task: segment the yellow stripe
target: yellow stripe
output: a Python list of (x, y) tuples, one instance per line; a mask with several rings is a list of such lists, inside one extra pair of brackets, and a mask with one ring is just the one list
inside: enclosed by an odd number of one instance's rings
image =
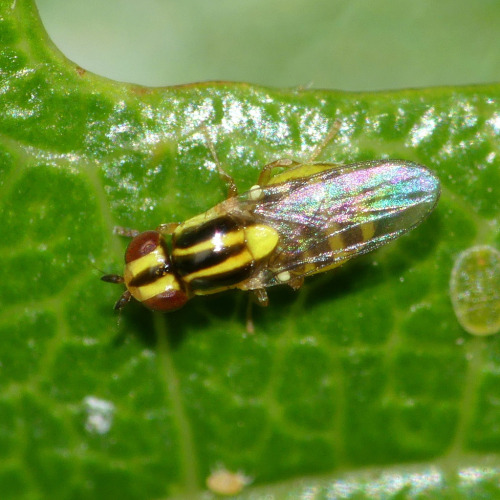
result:
[(219, 251), (223, 248), (227, 248), (239, 244), (245, 243), (245, 233), (241, 230), (234, 230), (236, 231), (231, 231), (221, 236), (219, 241), (215, 237), (213, 238), (187, 248), (174, 248), (172, 254), (174, 257), (192, 255), (202, 251), (211, 250)]
[[(269, 226), (256, 224), (245, 229), (244, 233), (244, 237), (246, 241), (246, 248), (238, 254), (230, 257), (221, 263), (211, 267), (195, 272), (184, 277), (184, 281), (189, 282), (197, 278), (214, 276), (242, 268), (252, 263), (253, 261), (262, 259), (271, 254), (278, 244), (279, 238), (278, 232)], [(238, 238), (243, 231), (232, 231), (228, 236), (235, 235), (237, 232)]]
[(165, 253), (162, 247), (158, 246), (155, 250), (141, 257), (126, 264), (125, 270), (125, 274), (130, 276), (131, 278), (136, 276), (142, 272), (152, 267), (156, 267), (165, 263), (166, 259)]
[(188, 283), (194, 279), (202, 277), (207, 277), (232, 271), (244, 267), (249, 264), (254, 260), (250, 252), (246, 249), (240, 253), (227, 259), (219, 264), (193, 273), (183, 277), (183, 280)]
[(129, 290), (135, 299), (139, 301), (144, 301), (149, 299), (155, 296), (168, 290), (169, 289), (180, 290), (180, 288), (176, 278), (173, 274), (169, 273), (161, 277), (160, 277), (153, 282), (149, 284), (138, 287), (130, 287)]

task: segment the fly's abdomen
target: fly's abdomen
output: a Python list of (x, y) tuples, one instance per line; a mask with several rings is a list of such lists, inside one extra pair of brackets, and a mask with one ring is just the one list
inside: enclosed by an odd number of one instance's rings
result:
[(279, 238), (276, 230), (266, 225), (247, 223), (229, 215), (222, 215), (207, 219), (206, 214), (194, 218), (179, 226), (173, 235), (172, 262), (177, 273), (192, 293), (200, 295), (214, 293), (229, 288), (235, 287), (251, 277), (255, 269), (256, 264), (268, 258), (276, 248)]

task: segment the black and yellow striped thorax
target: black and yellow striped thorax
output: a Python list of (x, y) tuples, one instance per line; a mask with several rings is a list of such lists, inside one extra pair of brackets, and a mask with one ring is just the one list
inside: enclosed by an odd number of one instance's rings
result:
[(234, 287), (251, 277), (259, 263), (266, 261), (272, 253), (278, 244), (279, 236), (276, 230), (267, 225), (246, 221), (234, 215), (222, 214), (212, 214), (208, 212), (187, 221), (178, 227), (173, 234), (171, 260), (176, 273), (191, 293), (199, 295), (214, 293), (225, 289)]

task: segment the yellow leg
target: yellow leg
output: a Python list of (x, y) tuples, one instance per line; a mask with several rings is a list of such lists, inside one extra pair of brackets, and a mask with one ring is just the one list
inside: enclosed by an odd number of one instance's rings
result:
[(246, 318), (246, 329), (247, 333), (251, 334), (255, 333), (255, 329), (253, 321), (252, 309), (253, 303), (253, 295), (249, 293), (247, 301)]
[(267, 306), (269, 302), (267, 293), (265, 289), (257, 289), (250, 292), (252, 293), (248, 295), (247, 311), (246, 318), (246, 329), (248, 333), (253, 334), (255, 331), (252, 314), (252, 308), (253, 302), (257, 299), (258, 304), (262, 306)]
[[(265, 186), (270, 183), (274, 184), (278, 182), (283, 182), (292, 178), (311, 175), (324, 169), (329, 169), (336, 164), (320, 162), (316, 163), (316, 159), (337, 134), (340, 130), (341, 124), (340, 120), (336, 120), (320, 144), (316, 147), (307, 161), (303, 162), (299, 162), (289, 159), (280, 159), (264, 166), (259, 176), (258, 181), (258, 186)], [(276, 168), (284, 168), (288, 170), (279, 174), (273, 178), (272, 171)], [(310, 165), (318, 165), (311, 169)], [(297, 170), (291, 174), (289, 170)]]
[(338, 133), (340, 129), (342, 124), (340, 120), (336, 120), (331, 127), (323, 139), (321, 143), (316, 146), (307, 162), (308, 163), (314, 163), (316, 159), (323, 151), (327, 146), (335, 137)]
[(180, 224), (181, 223), (165, 223), (160, 225), (156, 228), (156, 232), (157, 231), (164, 235), (171, 235)]
[(216, 164), (218, 171), (219, 175), (225, 183), (228, 189), (228, 198), (234, 197), (238, 195), (238, 190), (236, 184), (234, 180), (230, 175), (226, 173), (222, 167), (217, 155), (214, 145), (208, 133), (206, 126), (205, 125), (202, 129), (206, 139), (207, 145), (209, 149)]
[(258, 186), (264, 186), (268, 184), (272, 176), (272, 170), (276, 168), (292, 168), (296, 166), (300, 165), (300, 163), (290, 159), (280, 159), (275, 161), (264, 166), (259, 176), (258, 181)]

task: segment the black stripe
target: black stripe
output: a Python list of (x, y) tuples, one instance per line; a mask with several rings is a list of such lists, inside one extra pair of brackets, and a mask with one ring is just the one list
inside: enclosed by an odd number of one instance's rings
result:
[(345, 227), (340, 234), (345, 248), (349, 248), (349, 247), (357, 245), (364, 241), (363, 234), (360, 224), (354, 225), (346, 229)]
[(182, 248), (184, 249), (201, 243), (212, 238), (215, 233), (225, 234), (238, 229), (241, 227), (239, 223), (231, 217), (227, 215), (225, 215), (195, 226), (187, 228), (178, 235), (173, 243), (174, 247)]
[(164, 265), (158, 266), (150, 267), (133, 277), (128, 284), (127, 286), (138, 287), (150, 284), (157, 280), (160, 277), (165, 275), (167, 271), (167, 267)]
[(243, 243), (223, 248), (219, 251), (212, 249), (196, 252), (186, 255), (176, 256), (174, 251), (172, 258), (174, 266), (179, 275), (185, 276), (195, 272), (210, 268), (223, 262), (230, 257), (238, 254), (245, 249), (245, 244)]
[(211, 275), (204, 277), (195, 278), (190, 282), (190, 286), (193, 291), (199, 290), (202, 291), (208, 291), (208, 290), (234, 286), (250, 277), (253, 271), (253, 262), (250, 262), (248, 265), (240, 267), (228, 272)]

